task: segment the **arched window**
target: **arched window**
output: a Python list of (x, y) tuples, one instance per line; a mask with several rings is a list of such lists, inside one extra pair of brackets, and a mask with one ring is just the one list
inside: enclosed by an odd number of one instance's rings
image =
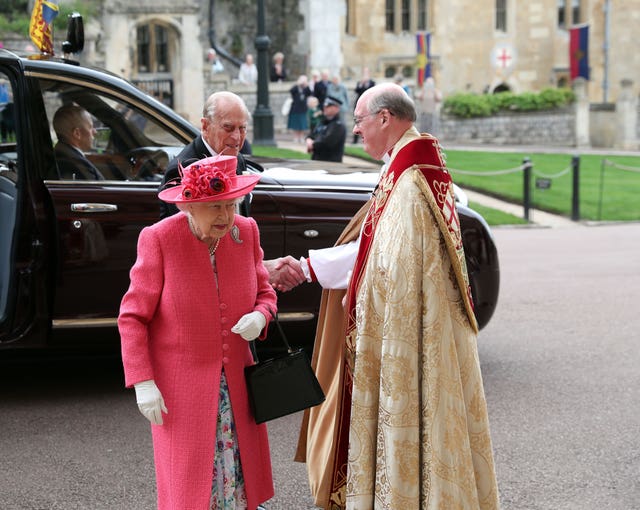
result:
[(146, 25), (142, 25), (137, 28), (137, 71), (140, 73), (165, 73), (171, 71), (170, 60), (168, 31), (166, 27), (155, 23), (150, 23)]

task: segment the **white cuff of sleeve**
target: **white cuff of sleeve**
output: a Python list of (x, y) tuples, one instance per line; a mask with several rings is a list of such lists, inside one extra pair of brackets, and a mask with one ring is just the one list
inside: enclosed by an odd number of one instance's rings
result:
[(301, 257), (300, 259), (300, 263), (301, 269), (307, 281), (308, 282), (312, 282), (311, 272), (310, 271), (308, 262), (306, 257)]

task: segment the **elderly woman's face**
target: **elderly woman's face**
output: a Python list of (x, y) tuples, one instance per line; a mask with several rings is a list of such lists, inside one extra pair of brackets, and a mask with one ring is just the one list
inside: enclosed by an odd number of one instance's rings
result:
[(197, 203), (190, 204), (189, 209), (197, 236), (203, 240), (213, 240), (224, 236), (233, 226), (236, 209), (237, 200), (234, 199), (209, 202)]

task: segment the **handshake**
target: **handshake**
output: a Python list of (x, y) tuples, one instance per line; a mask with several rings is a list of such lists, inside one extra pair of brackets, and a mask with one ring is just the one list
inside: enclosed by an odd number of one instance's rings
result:
[(269, 274), (269, 282), (274, 289), (283, 292), (289, 291), (300, 284), (306, 281), (306, 277), (301, 267), (300, 261), (290, 256), (286, 256), (275, 259), (262, 261)]

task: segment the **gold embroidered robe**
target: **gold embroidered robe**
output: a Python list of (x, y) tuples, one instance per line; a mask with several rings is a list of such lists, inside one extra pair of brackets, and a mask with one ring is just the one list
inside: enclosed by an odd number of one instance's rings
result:
[[(442, 211), (443, 198), (452, 199), (452, 188), (440, 190), (444, 196), (436, 196), (419, 167), (413, 166), (401, 172), (393, 185), (385, 185), (384, 175), (378, 192), (388, 195), (376, 199), (386, 202), (377, 222), (357, 288), (355, 314), (356, 327), (345, 508), (353, 510), (406, 509), (436, 510), (447, 509), (497, 509), (499, 505), (486, 405), (476, 344), (476, 328), (463, 278), (466, 269), (455, 239)], [(415, 130), (409, 130), (395, 148), (391, 162), (403, 146), (419, 137)]]

